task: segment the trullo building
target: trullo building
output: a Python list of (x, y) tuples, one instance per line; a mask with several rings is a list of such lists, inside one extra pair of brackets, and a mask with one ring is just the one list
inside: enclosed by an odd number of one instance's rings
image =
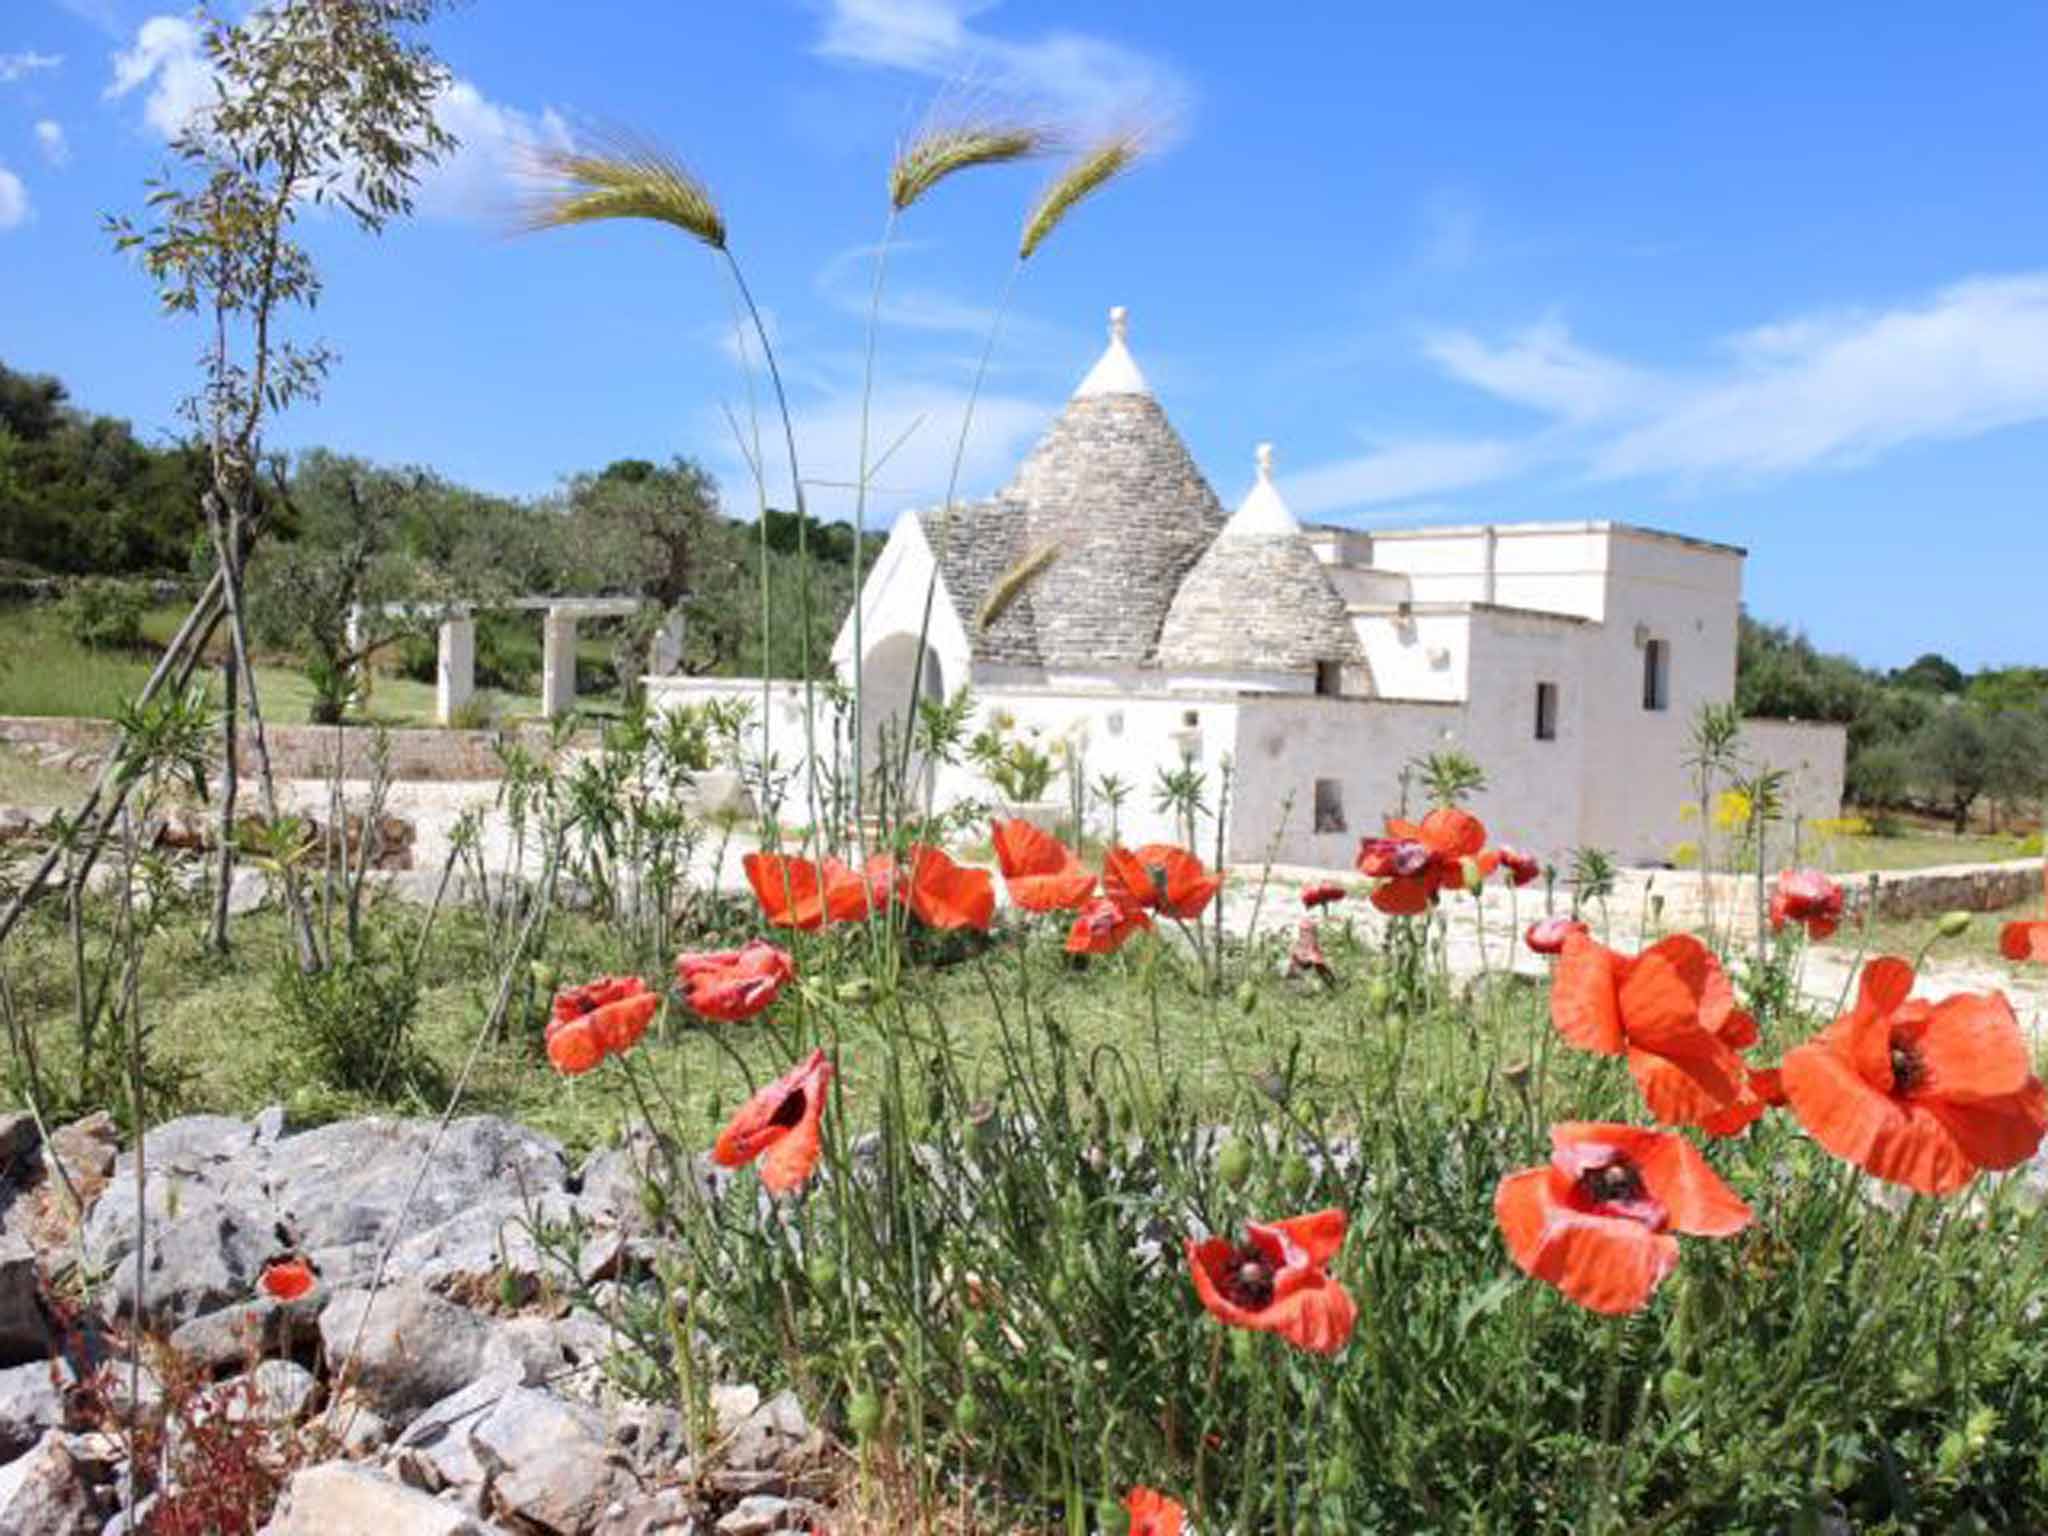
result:
[[(1339, 867), (1404, 799), (1421, 806), (1410, 765), (1453, 746), (1482, 766), (1488, 783), (1471, 804), (1498, 837), (1554, 859), (1590, 844), (1630, 862), (1662, 862), (1689, 836), (1688, 728), (1700, 705), (1732, 697), (1744, 550), (1605, 520), (1366, 530), (1300, 523), (1274, 483), (1273, 449), (1246, 443), (1250, 487), (1229, 512), (1173, 427), (1130, 349), (1124, 310), (1111, 310), (1109, 344), (1009, 483), (989, 499), (900, 516), (833, 648), (839, 678), (862, 683), (862, 759), (899, 737), (908, 700), (971, 690), (976, 719), (1043, 750), (1065, 741), (1091, 783), (1112, 775), (1129, 789), (1118, 819), (1126, 842), (1174, 837), (1171, 815), (1155, 805), (1160, 775), (1191, 766), (1204, 774), (1212, 807), (1229, 765), (1226, 843), (1231, 858)], [(1810, 817), (1838, 813), (1845, 746), (1840, 728), (1752, 721), (1743, 736), (1749, 758), (1788, 770), (1794, 812)], [(788, 820), (810, 793), (797, 768), (804, 736), (802, 688), (778, 683), (768, 690), (771, 743)], [(934, 768), (927, 786), (939, 804), (1000, 798), (980, 769), (963, 762)], [(724, 694), (763, 700), (759, 681), (659, 678), (649, 688), (669, 705)], [(849, 721), (839, 719), (842, 788), (853, 755)], [(817, 740), (835, 741), (834, 721), (819, 719)], [(928, 646), (917, 659), (930, 594)]]

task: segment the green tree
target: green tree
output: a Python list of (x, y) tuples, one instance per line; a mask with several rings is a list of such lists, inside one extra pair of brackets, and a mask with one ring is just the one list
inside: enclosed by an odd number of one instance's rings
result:
[(1969, 707), (1958, 705), (1938, 710), (1914, 737), (1914, 752), (1919, 780), (1943, 804), (1959, 837), (1967, 831), (1970, 812), (1995, 781), (1990, 755), (1990, 741), (1982, 715)]
[[(434, 10), (434, 0), (283, 0), (232, 22), (201, 8), (203, 55), (216, 87), (213, 101), (172, 140), (173, 170), (150, 184), (147, 222), (111, 221), (118, 248), (137, 253), (167, 313), (196, 317), (203, 325), (202, 383), (183, 409), (206, 448), (208, 480), (201, 504), (220, 573), (234, 654), (233, 675), (243, 692), (266, 814), (275, 821), (278, 809), (249, 652), (249, 626), (243, 590), (248, 558), (276, 488), (263, 441), (272, 415), (317, 394), (333, 359), (325, 345), (287, 336), (287, 318), (318, 303), (322, 284), (313, 254), (297, 237), (298, 220), (309, 209), (331, 210), (367, 234), (409, 211), (417, 177), (454, 144), (434, 118), (434, 103), (450, 77), (428, 48), (408, 36)], [(235, 710), (232, 694), (223, 713), (222, 868), (212, 942), (227, 948), (226, 893), (233, 855)], [(316, 939), (291, 879), (285, 881), (304, 966), (318, 964)]]
[(1966, 676), (1954, 663), (1938, 653), (1924, 653), (1908, 666), (1893, 673), (1890, 680), (1900, 686), (1946, 695), (1959, 694), (1964, 688)]

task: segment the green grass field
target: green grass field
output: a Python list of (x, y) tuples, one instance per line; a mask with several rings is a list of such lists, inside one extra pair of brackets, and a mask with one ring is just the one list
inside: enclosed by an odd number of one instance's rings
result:
[[(173, 604), (149, 610), (141, 626), (148, 649), (106, 651), (83, 647), (67, 633), (58, 610), (49, 605), (0, 606), (0, 715), (110, 717), (145, 684), (156, 660), (156, 650), (172, 639), (187, 610)], [(435, 723), (435, 688), (380, 665), (374, 668), (369, 706), (354, 722), (399, 727), (432, 727)], [(282, 725), (307, 722), (314, 692), (301, 670), (276, 658), (257, 658), (257, 684), (266, 718)], [(515, 694), (480, 688), (476, 696), (485, 719), (506, 723), (539, 718), (539, 694)], [(616, 696), (579, 695), (578, 710), (595, 716), (617, 712)], [(590, 663), (609, 659), (609, 647), (602, 637), (579, 636), (579, 656)], [(213, 687), (218, 690), (218, 664), (227, 653), (224, 638), (217, 634), (208, 652)], [(540, 649), (537, 633), (532, 640), (531, 671), (538, 673)]]

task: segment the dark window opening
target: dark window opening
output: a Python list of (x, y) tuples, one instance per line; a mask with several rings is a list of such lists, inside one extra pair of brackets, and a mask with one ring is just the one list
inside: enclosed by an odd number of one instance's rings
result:
[(1644, 648), (1643, 706), (1646, 711), (1665, 711), (1669, 704), (1669, 642), (1661, 639), (1653, 639), (1646, 642)]
[(1315, 663), (1315, 693), (1320, 696), (1336, 696), (1342, 692), (1342, 668), (1340, 662), (1324, 660)]
[(1341, 781), (1329, 779), (1316, 779), (1313, 786), (1313, 806), (1314, 828), (1317, 833), (1342, 833), (1348, 831), (1342, 804)]
[(1552, 741), (1557, 739), (1559, 691), (1555, 682), (1538, 682), (1536, 689), (1535, 737), (1538, 741)]

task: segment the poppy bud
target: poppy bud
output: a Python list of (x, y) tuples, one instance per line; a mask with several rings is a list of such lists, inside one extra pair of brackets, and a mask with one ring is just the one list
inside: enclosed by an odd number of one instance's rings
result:
[(1284, 1162), (1281, 1170), (1283, 1183), (1289, 1190), (1298, 1192), (1306, 1188), (1312, 1177), (1312, 1171), (1306, 1159), (1296, 1152), (1290, 1155)]
[(875, 988), (871, 979), (863, 977), (846, 982), (838, 987), (835, 994), (839, 1001), (856, 1006), (863, 1006), (873, 1001), (876, 994)]
[(1478, 859), (1469, 855), (1460, 859), (1459, 864), (1462, 884), (1467, 891), (1476, 892), (1482, 888), (1485, 880), (1485, 872)]
[(1355, 1476), (1353, 1466), (1349, 1460), (1337, 1456), (1325, 1465), (1323, 1477), (1324, 1487), (1331, 1493), (1341, 1495), (1351, 1487)]
[(982, 1099), (971, 1105), (968, 1111), (968, 1139), (971, 1149), (978, 1155), (987, 1155), (997, 1144), (1000, 1138), (1001, 1126), (998, 1113), (993, 1103)]
[(1250, 1150), (1242, 1141), (1234, 1140), (1228, 1142), (1219, 1150), (1216, 1161), (1216, 1169), (1219, 1177), (1228, 1187), (1237, 1188), (1243, 1185), (1251, 1172), (1252, 1160)]
[(1048, 1299), (1057, 1307), (1064, 1304), (1070, 1293), (1070, 1287), (1064, 1273), (1056, 1273), (1047, 1286)]
[(1255, 1011), (1258, 999), (1257, 990), (1253, 983), (1248, 980), (1241, 984), (1236, 993), (1236, 1002), (1241, 1012), (1248, 1015)]
[(1938, 921), (1936, 927), (1940, 936), (1947, 938), (1959, 937), (1970, 928), (1973, 920), (1973, 913), (1960, 910), (1954, 910), (1943, 914)]
[(530, 963), (530, 973), (533, 983), (537, 989), (546, 994), (553, 994), (557, 988), (558, 977), (555, 968), (543, 961), (537, 960)]
[(1095, 1512), (1095, 1521), (1101, 1536), (1129, 1536), (1131, 1528), (1131, 1519), (1127, 1510), (1113, 1499), (1106, 1497), (1098, 1501)]
[(879, 1398), (871, 1391), (863, 1390), (855, 1393), (849, 1398), (846, 1411), (848, 1424), (855, 1434), (864, 1437), (872, 1434), (881, 1422), (882, 1413)]
[(1674, 1412), (1680, 1412), (1698, 1396), (1699, 1380), (1675, 1366), (1664, 1372), (1659, 1383), (1660, 1396), (1667, 1408)]
[(972, 1433), (979, 1419), (978, 1400), (969, 1392), (963, 1394), (956, 1403), (954, 1413), (955, 1426), (963, 1433)]
[(813, 1256), (808, 1267), (808, 1278), (813, 1289), (822, 1294), (828, 1294), (836, 1288), (840, 1273), (837, 1261), (828, 1253), (821, 1252)]
[(1507, 1065), (1503, 1070), (1503, 1076), (1510, 1086), (1520, 1095), (1526, 1096), (1531, 1070), (1530, 1063), (1525, 1060), (1518, 1060)]
[(1392, 989), (1390, 984), (1384, 977), (1376, 976), (1368, 985), (1366, 992), (1366, 1002), (1368, 1010), (1375, 1015), (1384, 1014), (1392, 998)]

